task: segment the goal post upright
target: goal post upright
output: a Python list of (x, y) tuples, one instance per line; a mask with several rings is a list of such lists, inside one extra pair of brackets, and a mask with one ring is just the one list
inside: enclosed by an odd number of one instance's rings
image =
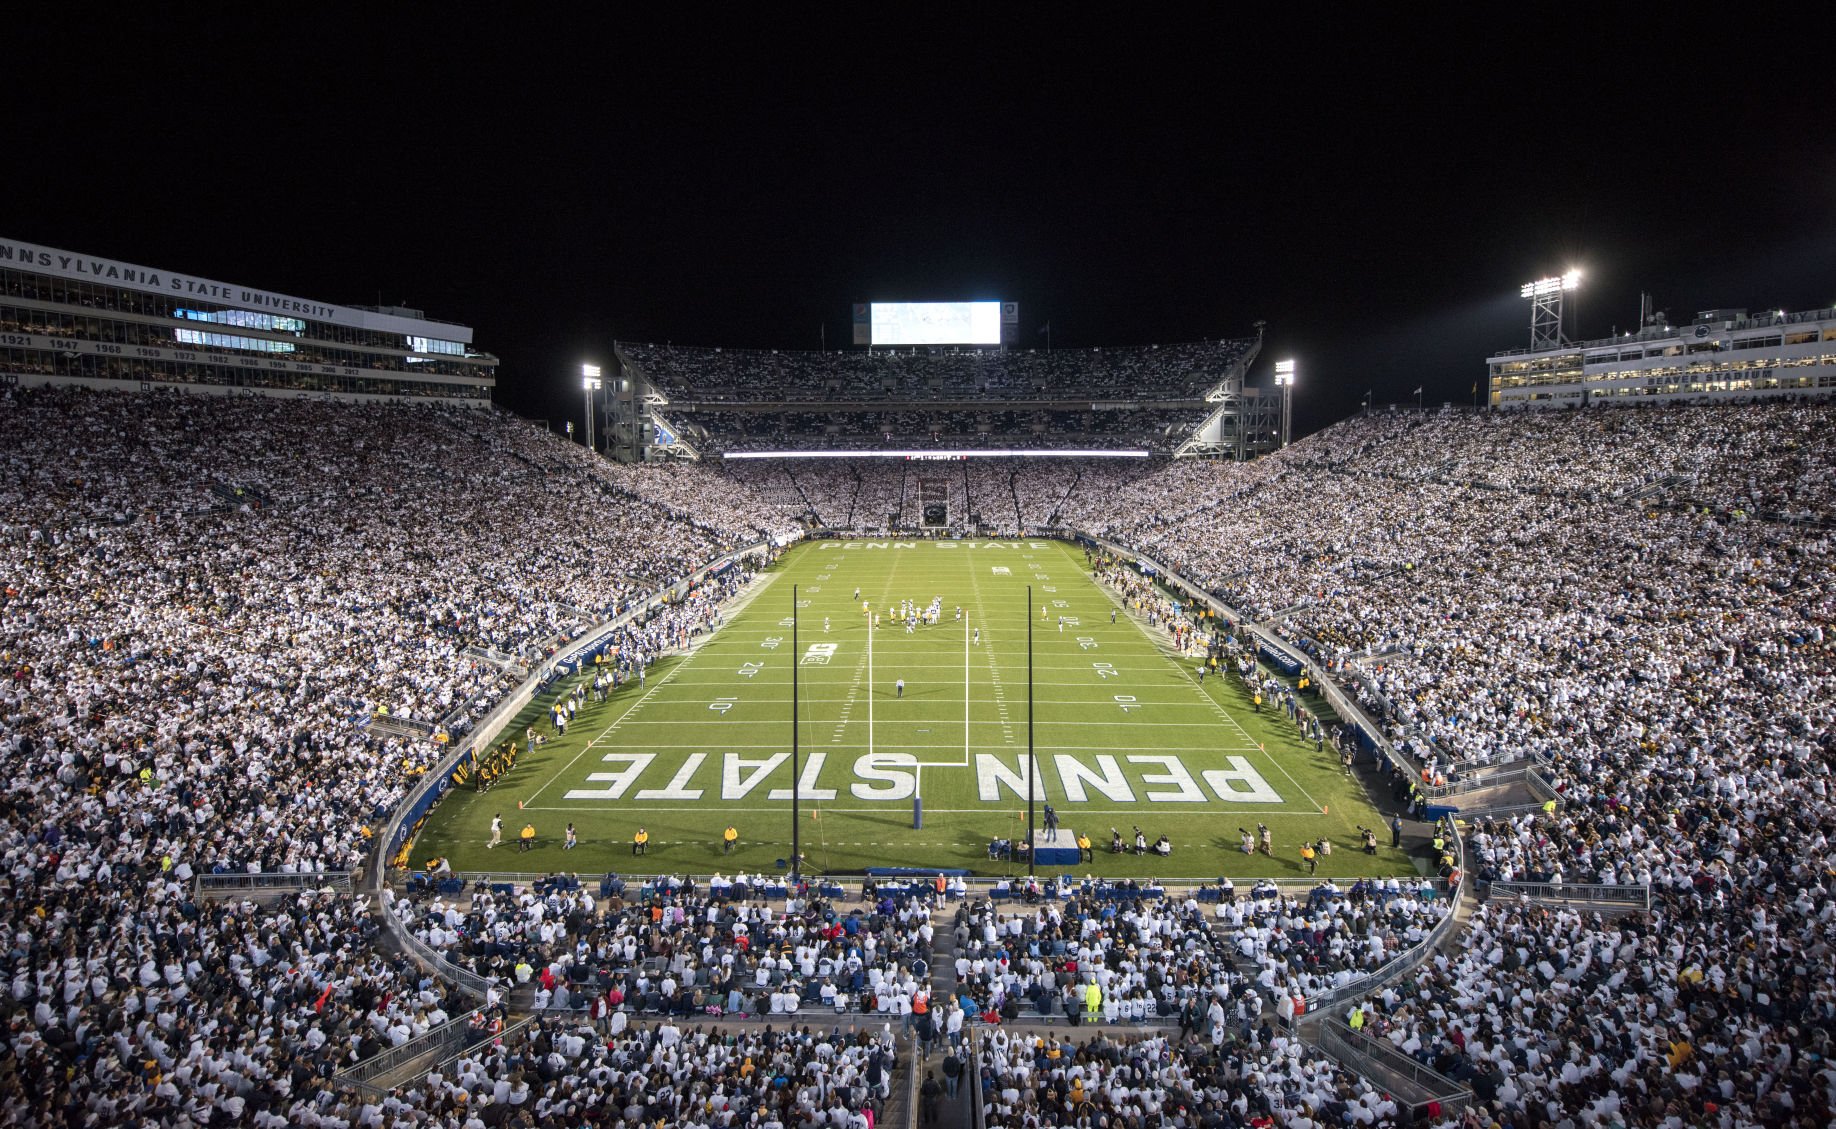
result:
[(867, 753), (870, 757), (874, 751), (874, 704), (875, 690), (873, 660), (873, 641), (876, 633), (874, 615), (870, 611), (864, 613), (867, 635), (867, 722), (868, 726)]
[(971, 764), (970, 749), (971, 710), (970, 659), (970, 634), (969, 617), (965, 616), (963, 620), (964, 626), (964, 681), (965, 703), (964, 736), (964, 752), (963, 765), (966, 769)]
[(1027, 628), (1027, 694), (1028, 708), (1027, 729), (1028, 733), (1027, 752), (1027, 816), (1028, 874), (1030, 878), (1035, 872), (1034, 852), (1035, 800), (1037, 786), (1035, 780), (1034, 705), (1033, 646), (1033, 618), (1031, 614), (1033, 595), (1032, 585), (1028, 585), (1025, 612)]
[(792, 692), (791, 761), (792, 769), (791, 808), (793, 829), (789, 872), (793, 888), (799, 879), (801, 866), (799, 793), (800, 788), (799, 741), (798, 585), (792, 584), (792, 645), (791, 652), (792, 674), (791, 684)]

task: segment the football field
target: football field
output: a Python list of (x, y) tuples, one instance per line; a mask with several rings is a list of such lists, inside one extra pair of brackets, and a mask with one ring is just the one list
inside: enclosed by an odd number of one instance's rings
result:
[[(791, 853), (794, 674), (801, 844), (810, 872), (856, 872), (871, 865), (954, 867), (998, 875), (1016, 868), (989, 858), (988, 841), (1024, 835), (1031, 731), (1035, 811), (1054, 805), (1066, 844), (1083, 831), (1094, 841), (1094, 860), (1045, 872), (1202, 877), (1304, 877), (1301, 841), (1331, 840), (1318, 873), (1335, 877), (1414, 872), (1407, 859), (1385, 846), (1373, 857), (1358, 851), (1358, 826), (1384, 827), (1329, 745), (1322, 753), (1276, 708), (1255, 709), (1236, 676), (1197, 678), (1198, 660), (1172, 654), (1168, 637), (1134, 616), (1110, 587), (1093, 579), (1082, 549), (1056, 541), (820, 541), (796, 547), (758, 577), (718, 632), (577, 715), (565, 736), (547, 739), (487, 794), (456, 788), (429, 819), (414, 848), (414, 861), (445, 855), (459, 871), (775, 872)], [(1132, 845), (1136, 828), (1173, 843), (1170, 858), (1108, 852), (1112, 827)], [(1241, 853), (1239, 830), (1273, 829), (1273, 858)], [(936, 601), (939, 621), (910, 628), (898, 618), (903, 604), (928, 609)], [(632, 858), (631, 836), (641, 825), (651, 836), (647, 858)], [(485, 849), (492, 814), (504, 818), (504, 845)], [(536, 848), (524, 853), (514, 844), (525, 821), (537, 829)], [(723, 853), (720, 833), (730, 823), (741, 835), (736, 850)], [(571, 822), (581, 845), (564, 851), (563, 831)]]

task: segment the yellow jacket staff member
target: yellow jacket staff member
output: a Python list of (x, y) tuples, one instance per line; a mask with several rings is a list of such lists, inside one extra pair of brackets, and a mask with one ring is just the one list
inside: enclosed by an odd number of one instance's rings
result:
[(532, 849), (536, 833), (532, 823), (526, 823), (520, 834), (520, 849), (525, 851)]
[(634, 834), (632, 842), (632, 852), (634, 856), (646, 854), (649, 836), (646, 830), (641, 827)]
[(731, 851), (738, 838), (738, 833), (736, 827), (730, 825), (723, 831), (723, 853), (727, 853)]

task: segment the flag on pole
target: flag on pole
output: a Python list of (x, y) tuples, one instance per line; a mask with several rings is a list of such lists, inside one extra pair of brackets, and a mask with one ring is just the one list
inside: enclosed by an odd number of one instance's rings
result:
[(1414, 390), (1413, 394), (1419, 396), (1423, 395), (1423, 386), (1419, 386)]
[(1048, 320), (1048, 322), (1042, 325), (1037, 332), (1039, 334), (1049, 334), (1051, 330), (1051, 326)]

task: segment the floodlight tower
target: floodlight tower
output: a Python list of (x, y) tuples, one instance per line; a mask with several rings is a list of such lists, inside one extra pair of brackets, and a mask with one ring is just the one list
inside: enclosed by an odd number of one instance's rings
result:
[(593, 364), (582, 364), (582, 382), (586, 404), (586, 444), (590, 450), (595, 450), (594, 429), (594, 393), (603, 386), (600, 367)]
[(1560, 277), (1548, 277), (1523, 285), (1520, 290), (1521, 296), (1532, 300), (1531, 328), (1531, 352), (1560, 348), (1564, 342), (1562, 305), (1564, 292), (1577, 290), (1581, 276), (1580, 270), (1571, 270)]
[(1276, 362), (1275, 371), (1275, 384), (1281, 389), (1281, 424), (1280, 447), (1285, 448), (1290, 442), (1291, 397), (1295, 378), (1295, 361), (1291, 359)]

